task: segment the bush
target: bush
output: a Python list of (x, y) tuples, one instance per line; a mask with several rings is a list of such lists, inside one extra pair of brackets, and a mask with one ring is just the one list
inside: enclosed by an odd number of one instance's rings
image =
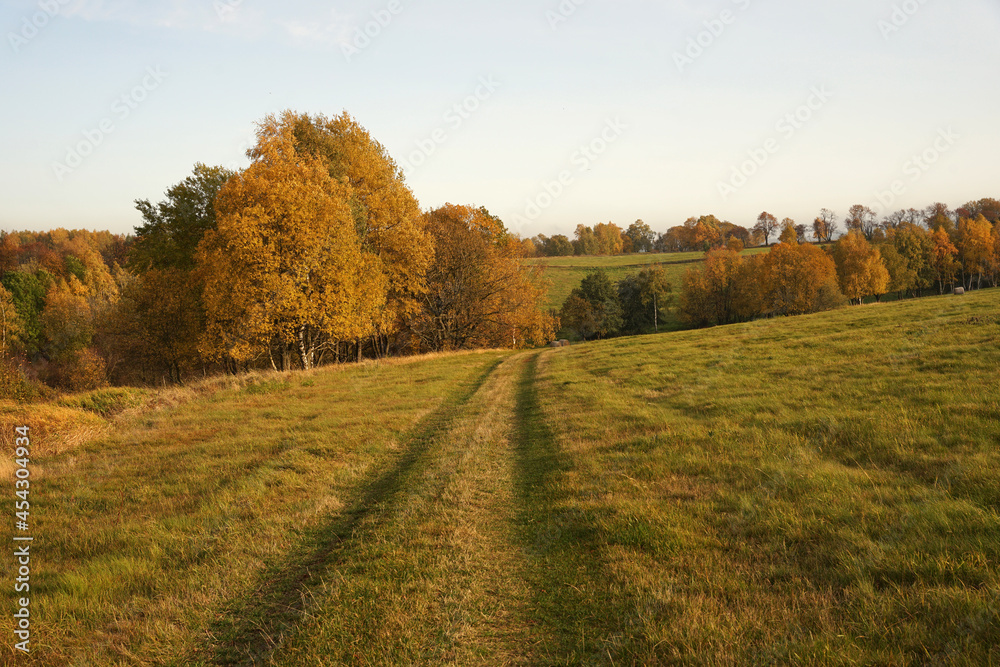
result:
[(47, 370), (45, 379), (50, 385), (75, 392), (95, 390), (107, 386), (107, 369), (103, 358), (90, 348), (86, 348), (60, 357), (54, 360)]
[(39, 400), (46, 397), (46, 388), (26, 378), (16, 364), (11, 360), (0, 357), (0, 400), (12, 400), (23, 403)]

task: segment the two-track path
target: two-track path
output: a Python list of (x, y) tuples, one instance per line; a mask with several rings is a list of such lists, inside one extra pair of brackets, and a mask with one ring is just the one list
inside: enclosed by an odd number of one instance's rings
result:
[(524, 545), (524, 480), (517, 480), (519, 461), (524, 461), (523, 393), (534, 372), (538, 352), (511, 356), (488, 368), (471, 386), (460, 390), (410, 432), (400, 459), (393, 469), (381, 473), (340, 517), (313, 540), (313, 544), (263, 581), (253, 600), (235, 611), (228, 625), (214, 630), (215, 647), (208, 664), (537, 664), (541, 658), (536, 653), (544, 632), (532, 607), (532, 581), (538, 579), (537, 567)]

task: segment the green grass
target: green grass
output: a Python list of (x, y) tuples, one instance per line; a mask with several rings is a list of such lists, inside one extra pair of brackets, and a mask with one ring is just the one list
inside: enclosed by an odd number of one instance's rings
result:
[(603, 269), (613, 281), (617, 281), (629, 275), (635, 274), (651, 264), (662, 264), (668, 273), (672, 285), (679, 290), (684, 271), (692, 265), (700, 263), (704, 257), (704, 253), (667, 253), (657, 254), (629, 255), (608, 257), (567, 257), (526, 259), (525, 263), (530, 266), (544, 267), (543, 276), (550, 284), (545, 305), (551, 309), (559, 310), (565, 300), (574, 288), (578, 287), (585, 276), (596, 269)]
[[(121, 413), (93, 438), (50, 446), (44, 441), (74, 413), (70, 407), (26, 406), (0, 410), (6, 422), (47, 418), (34, 458), (33, 654), (18, 664), (136, 665), (645, 664), (995, 664), (1000, 662), (1000, 290), (844, 309), (832, 313), (530, 352), (465, 354), (209, 383), (149, 397), (146, 407)], [(0, 617), (0, 631), (11, 637), (9, 614)], [(93, 412), (79, 411), (80, 421), (93, 429)]]
[[(963, 300), (948, 298), (844, 310), (830, 314), (585, 346), (542, 357), (537, 386), (538, 416), (551, 425), (548, 448), (561, 452), (560, 501), (549, 515), (569, 515), (588, 530), (589, 576), (558, 575), (577, 588), (594, 591), (606, 613), (585, 620), (589, 627), (617, 629), (593, 635), (575, 632), (565, 616), (563, 631), (579, 654), (596, 658), (606, 651), (619, 663), (707, 662), (729, 664), (936, 664), (995, 664), (1000, 658), (997, 560), (1000, 555), (1000, 417), (998, 292), (988, 292)], [(550, 608), (576, 608), (574, 588), (546, 589)], [(563, 549), (580, 542), (576, 531), (565, 532)]]
[[(585, 275), (597, 269), (603, 269), (613, 281), (618, 281), (630, 275), (634, 275), (651, 264), (663, 265), (676, 296), (680, 292), (683, 276), (687, 268), (701, 265), (706, 254), (702, 252), (687, 252), (609, 256), (596, 256), (537, 258), (524, 260), (528, 266), (544, 267), (542, 277), (549, 284), (544, 307), (558, 311), (573, 289), (579, 286)], [(682, 328), (680, 322), (673, 313), (663, 325), (666, 330), (674, 330)], [(743, 251), (747, 254), (766, 252), (768, 248), (754, 248)]]

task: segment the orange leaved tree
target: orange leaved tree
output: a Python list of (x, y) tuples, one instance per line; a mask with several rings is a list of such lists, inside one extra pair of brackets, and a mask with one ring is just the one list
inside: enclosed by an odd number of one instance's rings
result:
[(958, 250), (952, 242), (945, 225), (940, 225), (932, 232), (931, 237), (932, 246), (930, 263), (939, 285), (940, 294), (944, 294), (944, 284), (952, 283), (961, 266), (956, 257)]
[(874, 296), (879, 297), (888, 291), (890, 280), (889, 273), (877, 248), (870, 244), (860, 228), (852, 227), (852, 231), (837, 241), (832, 252), (836, 264), (838, 277), (843, 294), (853, 303), (862, 304), (865, 297)]
[(555, 321), (541, 310), (543, 291), (538, 281), (521, 262), (522, 252), (521, 244), (507, 232), (502, 222), (483, 208), (447, 204), (426, 214), (428, 227), (435, 241), (435, 261), (427, 275), (427, 290), (423, 297), (421, 312), (411, 321), (411, 330), (420, 348), (430, 350), (450, 350), (481, 347), (520, 347), (548, 342), (554, 334)]

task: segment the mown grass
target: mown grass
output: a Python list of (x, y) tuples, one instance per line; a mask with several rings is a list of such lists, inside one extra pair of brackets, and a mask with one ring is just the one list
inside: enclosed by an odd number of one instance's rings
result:
[[(423, 423), (478, 383), (502, 353), (460, 355), (279, 376), (192, 392), (174, 406), (166, 395), (164, 407), (108, 425), (94, 415), (94, 440), (54, 449), (48, 441), (55, 431), (38, 421), (32, 410), (54, 411), (47, 406), (28, 406), (4, 413), (4, 433), (20, 422), (33, 427), (31, 534), (35, 535), (32, 577), (32, 656), (18, 656), (18, 664), (55, 665), (204, 664), (230, 655), (251, 654), (285, 630), (283, 616), (268, 614), (289, 595), (310, 589), (293, 563), (308, 565), (326, 526), (340, 525), (372, 503), (372, 484), (404, 461)], [(0, 616), (0, 631), (11, 638), (11, 615)], [(244, 385), (281, 389), (262, 394), (246, 391)], [(4, 596), (13, 609), (13, 586)], [(10, 542), (11, 522), (1, 533)]]
[[(143, 406), (108, 417), (75, 406), (21, 406), (0, 411), (6, 424), (35, 419), (33, 589), (35, 654), (17, 663), (84, 665), (536, 664), (540, 665), (993, 664), (1000, 662), (1000, 344), (1000, 291), (846, 309), (818, 315), (521, 353), (460, 354), (312, 372), (214, 380), (198, 387), (145, 394)], [(62, 426), (79, 422), (82, 434), (50, 445)], [(0, 616), (0, 631), (10, 636), (10, 616)]]
[(556, 531), (560, 551), (580, 545), (590, 565), (559, 573), (566, 586), (546, 588), (542, 596), (546, 608), (582, 609), (575, 589), (592, 591), (586, 598), (601, 601), (586, 618), (571, 623), (561, 614), (563, 643), (582, 661), (604, 657), (611, 664), (996, 664), (1000, 659), (1000, 514), (1000, 318), (996, 291), (961, 299), (949, 298), (849, 309), (830, 314), (587, 345), (544, 355), (538, 371), (538, 416), (551, 432), (545, 447), (560, 454), (559, 473), (544, 484), (561, 498), (547, 514), (572, 517), (588, 531)]

